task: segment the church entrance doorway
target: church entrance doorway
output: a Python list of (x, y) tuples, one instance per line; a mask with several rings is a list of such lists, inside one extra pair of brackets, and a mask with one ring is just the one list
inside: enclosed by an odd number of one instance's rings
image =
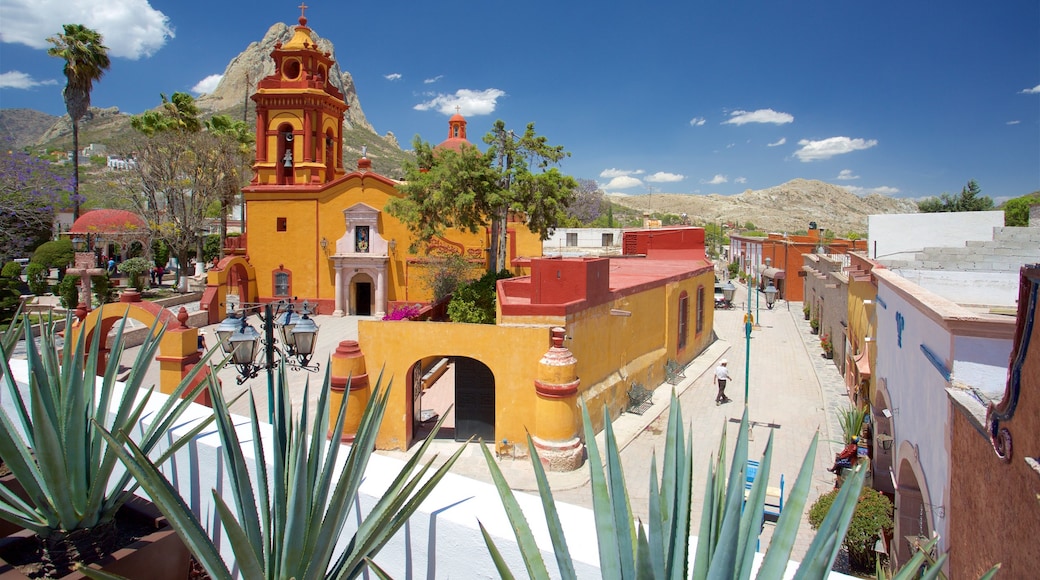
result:
[(371, 316), (372, 312), (371, 306), (372, 296), (372, 286), (370, 282), (357, 282), (355, 285), (355, 300), (354, 311), (356, 315), (363, 316)]

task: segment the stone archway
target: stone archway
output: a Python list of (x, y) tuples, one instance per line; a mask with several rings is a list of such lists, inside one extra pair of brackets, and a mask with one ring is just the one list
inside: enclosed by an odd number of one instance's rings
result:
[(429, 357), (415, 361), (409, 368), (407, 383), (410, 400), (406, 406), (412, 421), (412, 439), (422, 439), (443, 414), (446, 418), (438, 437), (451, 438), (460, 442), (482, 439), (489, 442), (495, 440), (496, 383), (493, 371), (481, 361), (470, 357), (446, 355)]
[(898, 455), (898, 468), (896, 476), (895, 524), (893, 546), (890, 552), (897, 566), (906, 563), (914, 554), (913, 542), (916, 538), (930, 539), (933, 531), (932, 519), (933, 515), (930, 498), (915, 446), (904, 440), (900, 447)]
[[(176, 316), (170, 311), (151, 302), (143, 302), (135, 291), (122, 294), (119, 302), (104, 305), (88, 313), (82, 310), (78, 311), (79, 321), (71, 327), (68, 340), (78, 341), (82, 335), (85, 344), (89, 345), (96, 335), (107, 337), (99, 346), (98, 376), (104, 376), (109, 362), (110, 346), (107, 338), (113, 327), (125, 317), (139, 322), (157, 334), (163, 325), (167, 327), (160, 341), (157, 358), (160, 368), (160, 392), (168, 394), (173, 392), (182, 379), (202, 359), (198, 346), (198, 329), (186, 326), (188, 315), (183, 306)], [(204, 392), (196, 402), (209, 405), (209, 394)], [(196, 384), (205, 378), (203, 373), (195, 377)]]
[(227, 312), (228, 295), (238, 295), (239, 304), (247, 302), (258, 302), (258, 292), (255, 269), (249, 262), (247, 257), (239, 256), (228, 256), (223, 259), (214, 267), (207, 272), (207, 286), (202, 298), (200, 308), (209, 312), (207, 324), (215, 324), (223, 320)]
[(875, 400), (872, 406), (873, 438), (872, 472), (874, 489), (892, 495), (896, 492), (893, 484), (895, 447), (894, 426), (889, 395), (885, 386), (885, 381), (879, 381), (875, 394)]

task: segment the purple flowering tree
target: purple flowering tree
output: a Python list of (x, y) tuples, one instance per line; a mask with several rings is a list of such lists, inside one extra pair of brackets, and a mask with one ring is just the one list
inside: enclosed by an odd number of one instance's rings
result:
[(0, 260), (6, 262), (14, 258), (26, 256), (31, 250), (51, 237), (56, 207), (66, 195), (72, 195), (72, 179), (59, 173), (50, 162), (20, 151), (0, 151)]
[(602, 214), (604, 193), (595, 180), (579, 178), (570, 203), (566, 210), (569, 217), (576, 219), (584, 225), (590, 224)]

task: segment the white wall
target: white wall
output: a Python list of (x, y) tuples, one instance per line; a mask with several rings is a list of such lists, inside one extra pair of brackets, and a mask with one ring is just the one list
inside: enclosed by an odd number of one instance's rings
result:
[(979, 305), (1017, 308), (1019, 281), (1018, 272), (994, 272), (939, 270), (922, 270), (899, 268), (891, 269), (907, 280), (953, 302), (964, 305)]
[[(543, 241), (543, 253), (547, 255), (562, 254), (591, 250), (601, 250), (607, 248), (619, 249), (622, 242), (622, 228), (557, 228), (547, 240)], [(567, 246), (567, 233), (577, 234), (577, 246)], [(613, 239), (611, 246), (603, 246), (603, 234), (611, 234)]]
[[(449, 473), (400, 532), (386, 546), (374, 560), (395, 578), (498, 578), (482, 537), (477, 523), (478, 517), (492, 536), (514, 573), (523, 573), (525, 569), (498, 494), (492, 485)], [(229, 475), (221, 455), (219, 435), (211, 429), (177, 452), (164, 472), (209, 530), (219, 529), (211, 490), (215, 489), (233, 506)], [(578, 577), (599, 578), (598, 557), (593, 513), (586, 508), (557, 503)], [(356, 505), (366, 514), (382, 495), (402, 466), (402, 461), (373, 454)], [(555, 567), (555, 558), (542, 513), (540, 498), (518, 492), (517, 498), (542, 550), (542, 556), (548, 566)], [(195, 421), (212, 412), (208, 407), (193, 405), (183, 417), (180, 425), (171, 431), (173, 437), (187, 432)], [(250, 425), (248, 418), (235, 416), (239, 436), (245, 445), (247, 465), (253, 469)], [(27, 367), (25, 360), (11, 360), (12, 372), (22, 388), (26, 389)], [(358, 526), (356, 510), (347, 521), (341, 541), (343, 547)], [(221, 529), (214, 535), (226, 562), (234, 561)], [(0, 404), (9, 415), (13, 412), (13, 400), (0, 388)], [(270, 427), (264, 423), (265, 452), (272, 449)], [(150, 408), (157, 410), (165, 396), (156, 394), (149, 403)], [(345, 462), (347, 449), (339, 454), (339, 468)]]
[(868, 219), (868, 254), (870, 258), (889, 259), (913, 259), (913, 253), (921, 251), (924, 247), (963, 247), (968, 240), (993, 240), (993, 227), (1004, 226), (1004, 213), (1000, 211), (981, 212), (960, 212), (870, 215)]
[[(949, 508), (948, 404), (945, 379), (922, 352), (921, 345), (925, 345), (942, 361), (951, 361), (952, 339), (948, 331), (895, 291), (883, 275), (879, 274), (876, 336), (878, 349), (876, 376), (878, 381), (885, 380), (893, 416), (893, 450), (897, 450), (892, 465), (897, 478), (904, 456), (904, 440), (916, 447), (925, 480), (918, 482), (924, 495), (924, 502)], [(931, 526), (940, 536), (938, 551), (943, 554), (949, 547), (947, 540), (947, 519), (937, 517), (934, 509)], [(898, 338), (897, 315), (901, 315), (903, 322), (901, 346)], [(888, 474), (875, 474), (876, 478)]]

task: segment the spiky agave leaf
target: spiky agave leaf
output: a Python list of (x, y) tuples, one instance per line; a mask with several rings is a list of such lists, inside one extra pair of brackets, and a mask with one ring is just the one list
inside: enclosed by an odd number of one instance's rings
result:
[[(5, 490), (0, 490), (0, 518), (20, 524), (41, 536), (93, 526), (110, 520), (138, 486), (127, 471), (115, 472), (118, 459), (106, 450), (106, 444), (94, 428), (94, 421), (129, 433), (138, 430), (137, 443), (147, 454), (166, 440), (169, 429), (205, 385), (190, 386), (202, 365), (181, 381), (165, 404), (151, 414), (152, 423), (142, 428), (141, 420), (153, 388), (144, 389), (144, 372), (154, 358), (165, 328), (156, 320), (140, 348), (131, 373), (123, 386), (115, 380), (124, 346), (123, 332), (128, 316), (122, 316), (109, 357), (111, 361), (101, 379), (97, 377), (101, 344), (106, 338), (96, 331), (87, 349), (85, 332), (80, 332), (76, 341), (66, 340), (60, 357), (53, 320), (42, 324), (38, 344), (26, 319), (19, 324), (20, 337), (25, 341), (29, 377), (28, 400), (15, 381), (10, 367), (11, 335), (6, 333), (0, 343), (3, 379), (15, 416), (13, 420), (5, 410), (0, 410), (0, 454), (28, 494), (32, 503), (21, 502)], [(188, 440), (177, 438), (159, 458), (160, 463)]]
[[(416, 466), (436, 432), (432, 433), (419, 452), (407, 462), (394, 482), (363, 522), (336, 564), (329, 567), (344, 525), (355, 502), (390, 395), (390, 386), (382, 387), (382, 372), (363, 413), (360, 425), (342, 470), (336, 468), (347, 407), (346, 391), (330, 437), (334, 443), (327, 443), (324, 425), (328, 425), (330, 374), (326, 373), (313, 424), (309, 422), (307, 386), (300, 415), (292, 413), (284, 364), (278, 374), (277, 398), (272, 402), (275, 419), (271, 465), (267, 462), (254, 399), (250, 401), (251, 426), (257, 475), (255, 491), (243, 448), (226, 401), (218, 385), (210, 385), (218, 432), (229, 473), (234, 508), (213, 489), (214, 501), (241, 574), (250, 578), (296, 578), (300, 579), (354, 577), (362, 572), (370, 560), (415, 511), (461, 454), (462, 447), (435, 473), (427, 477), (432, 461), (419, 470)], [(209, 573), (216, 578), (231, 577), (210, 536), (177, 493), (152, 462), (121, 437), (108, 436), (109, 443), (123, 442), (129, 449), (119, 449), (121, 459), (138, 475), (142, 485)]]

